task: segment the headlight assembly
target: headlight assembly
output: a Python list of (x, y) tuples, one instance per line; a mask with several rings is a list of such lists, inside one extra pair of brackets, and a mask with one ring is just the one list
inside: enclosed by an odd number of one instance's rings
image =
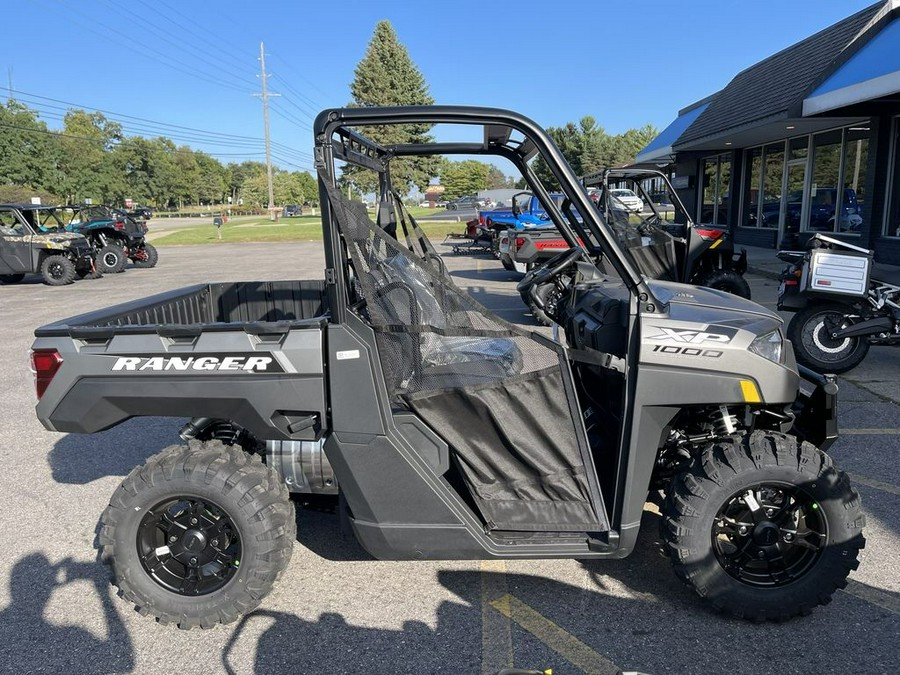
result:
[(750, 345), (750, 351), (777, 364), (782, 362), (784, 340), (779, 330), (775, 330), (755, 338)]

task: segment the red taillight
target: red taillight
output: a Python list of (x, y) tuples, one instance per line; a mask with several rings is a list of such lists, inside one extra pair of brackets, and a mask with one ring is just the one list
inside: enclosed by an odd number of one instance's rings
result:
[(37, 398), (41, 398), (64, 360), (56, 349), (40, 349), (31, 351), (31, 360), (32, 370), (35, 376), (35, 382)]
[(791, 279), (785, 279), (783, 283), (786, 287), (789, 286), (799, 286), (799, 281)]
[(484, 226), (485, 224), (485, 217), (483, 213), (479, 213), (478, 216), (478, 220), (480, 225)]
[(525, 243), (525, 239), (522, 237), (517, 237), (515, 241), (515, 247), (517, 250), (522, 247)]
[(719, 229), (695, 228), (696, 233), (701, 237), (706, 240), (715, 240), (722, 236), (726, 231)]
[(115, 221), (114, 226), (116, 230), (123, 230), (125, 229), (125, 225), (124, 221)]

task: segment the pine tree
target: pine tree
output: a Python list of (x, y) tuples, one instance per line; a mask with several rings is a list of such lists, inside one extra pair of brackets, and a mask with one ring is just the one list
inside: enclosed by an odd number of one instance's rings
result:
[[(353, 99), (349, 105), (354, 107), (420, 105), (434, 104), (423, 75), (411, 59), (405, 47), (400, 43), (390, 22), (385, 20), (378, 23), (363, 59), (357, 64), (354, 81), (349, 85)], [(426, 190), (431, 177), (438, 173), (438, 158), (426, 157), (394, 159), (391, 164), (391, 177), (395, 188), (406, 193), (414, 184), (422, 193)], [(432, 125), (409, 125), (368, 126), (361, 130), (364, 135), (380, 144), (413, 143), (425, 143), (433, 140), (428, 133)], [(354, 166), (344, 168), (344, 178), (365, 193), (375, 191), (376, 182), (373, 172)]]

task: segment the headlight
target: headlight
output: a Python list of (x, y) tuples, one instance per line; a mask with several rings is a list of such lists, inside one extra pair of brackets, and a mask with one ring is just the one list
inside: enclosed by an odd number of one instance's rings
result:
[(773, 362), (778, 363), (782, 363), (783, 347), (783, 339), (780, 331), (776, 330), (760, 336), (753, 340), (748, 349), (754, 353)]

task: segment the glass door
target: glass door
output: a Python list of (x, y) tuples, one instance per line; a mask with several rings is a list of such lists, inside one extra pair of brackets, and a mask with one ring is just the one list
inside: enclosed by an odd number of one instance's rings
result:
[(795, 247), (799, 240), (798, 235), (806, 213), (806, 194), (804, 189), (806, 181), (807, 165), (807, 159), (789, 161), (786, 168), (782, 207), (783, 218), (782, 247)]

